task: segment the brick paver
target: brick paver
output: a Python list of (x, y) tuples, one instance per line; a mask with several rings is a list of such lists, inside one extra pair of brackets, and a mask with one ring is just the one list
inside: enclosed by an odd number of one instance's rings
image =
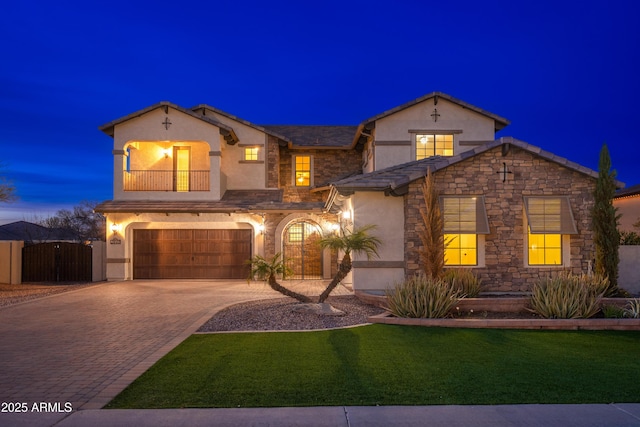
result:
[[(29, 405), (40, 402), (70, 402), (74, 410), (101, 408), (156, 361), (192, 333), (218, 310), (237, 302), (281, 296), (260, 282), (230, 281), (130, 281), (108, 283), (7, 307), (0, 308), (0, 401), (5, 402), (25, 402)], [(309, 284), (293, 287), (301, 291), (309, 291)]]

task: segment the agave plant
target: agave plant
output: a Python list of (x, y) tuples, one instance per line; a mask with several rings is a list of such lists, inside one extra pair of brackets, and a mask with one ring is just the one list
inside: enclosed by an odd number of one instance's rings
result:
[(443, 276), (443, 280), (448, 283), (454, 288), (459, 290), (461, 295), (468, 298), (476, 298), (480, 292), (482, 280), (478, 277), (469, 269), (448, 269)]
[(387, 291), (387, 298), (388, 310), (394, 315), (398, 317), (413, 318), (441, 318), (446, 316), (459, 300), (460, 295), (460, 291), (455, 289), (446, 282), (440, 279), (436, 279), (424, 276), (424, 273), (411, 278)]
[(580, 280), (580, 276), (566, 273), (555, 277), (542, 279), (533, 287), (532, 294), (530, 301), (531, 308), (530, 310), (546, 318), (570, 319), (571, 318), (588, 318), (594, 316), (600, 309), (600, 302), (603, 294), (597, 294), (595, 288), (586, 285)]
[(626, 308), (625, 309), (625, 313), (626, 317), (633, 318), (640, 318), (640, 298), (636, 298), (634, 299), (629, 301)]

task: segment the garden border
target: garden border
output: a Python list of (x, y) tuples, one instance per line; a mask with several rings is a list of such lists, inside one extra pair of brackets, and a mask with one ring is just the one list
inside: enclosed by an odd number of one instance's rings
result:
[[(640, 330), (640, 319), (608, 318), (568, 319), (521, 319), (447, 318), (426, 319), (408, 318), (398, 318), (389, 313), (382, 314), (368, 317), (368, 321), (372, 323), (458, 328), (491, 328), (514, 329), (557, 330)], [(461, 312), (468, 312), (472, 310), (476, 312), (488, 311), (495, 312), (520, 312), (525, 311), (528, 298), (518, 297), (484, 297), (480, 298), (465, 298), (460, 300), (456, 306)], [(363, 302), (385, 308), (385, 296), (356, 291), (356, 296)], [(602, 304), (624, 307), (630, 299), (624, 298), (602, 298)]]

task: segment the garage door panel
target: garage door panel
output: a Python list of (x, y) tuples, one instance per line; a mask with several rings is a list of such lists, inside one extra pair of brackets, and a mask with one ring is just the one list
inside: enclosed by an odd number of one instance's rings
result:
[(252, 230), (240, 230), (236, 229), (224, 230), (134, 230), (134, 278), (164, 279), (213, 278), (246, 278), (248, 271), (247, 261), (251, 256)]

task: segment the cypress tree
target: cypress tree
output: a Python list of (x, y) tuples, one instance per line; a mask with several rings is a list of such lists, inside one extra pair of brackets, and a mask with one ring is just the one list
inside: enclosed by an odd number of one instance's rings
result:
[(613, 204), (616, 187), (615, 181), (616, 171), (611, 169), (611, 160), (607, 146), (604, 144), (600, 152), (599, 165), (599, 172), (594, 193), (594, 206), (592, 212), (592, 225), (594, 234), (595, 256), (595, 273), (608, 277), (610, 284), (606, 295), (612, 295), (618, 292), (618, 271), (619, 255), (618, 251), (620, 239), (617, 227), (620, 216)]

